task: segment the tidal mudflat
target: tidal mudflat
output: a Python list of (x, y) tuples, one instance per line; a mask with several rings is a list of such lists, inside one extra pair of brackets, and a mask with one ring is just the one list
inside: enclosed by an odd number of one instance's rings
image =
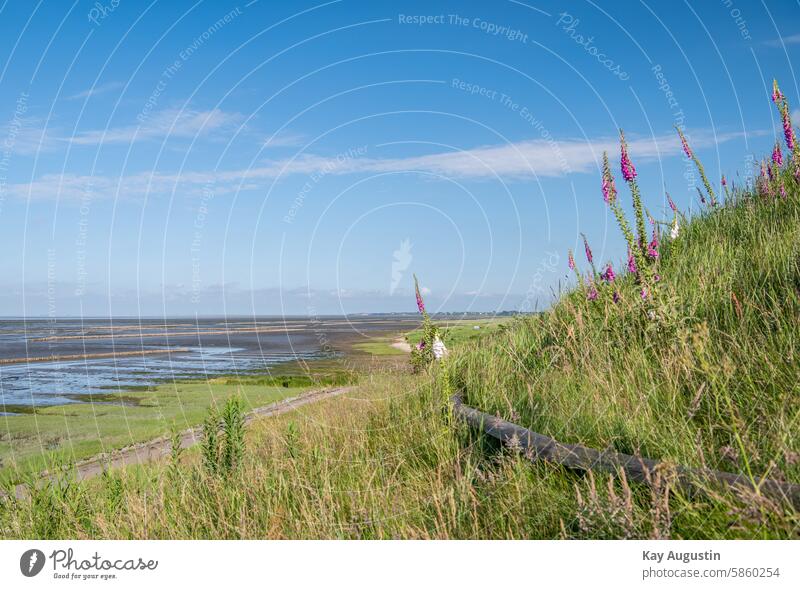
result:
[(154, 319), (37, 319), (0, 321), (0, 413), (26, 412), (24, 408), (40, 407), (90, 401), (89, 397), (144, 388), (168, 382), (202, 379), (268, 370), (288, 362), (332, 358), (345, 353), (350, 342), (370, 340), (385, 334), (413, 329), (417, 323), (412, 316), (366, 316), (357, 318), (328, 317), (315, 319), (271, 317), (262, 318)]
[(209, 407), (239, 394), (250, 409), (350, 378), (353, 356), (365, 355), (355, 344), (383, 340), (414, 328), (419, 321), (409, 316), (366, 316), (357, 318), (257, 318), (141, 320), (137, 319), (45, 320), (7, 320), (0, 322), (0, 469), (7, 477), (11, 471), (36, 472), (57, 464), (76, 461), (196, 426)]

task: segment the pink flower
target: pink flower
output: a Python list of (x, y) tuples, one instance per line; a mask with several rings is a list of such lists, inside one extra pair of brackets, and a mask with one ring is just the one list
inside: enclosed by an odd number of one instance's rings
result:
[(772, 160), (776, 165), (780, 167), (783, 163), (783, 158), (781, 149), (779, 143), (776, 142), (772, 154)]
[(677, 208), (669, 193), (666, 193), (666, 195), (670, 209), (674, 212), (677, 212)]
[(780, 193), (781, 197), (785, 199), (787, 195), (785, 185), (783, 179), (781, 179), (780, 189)]
[(642, 300), (646, 300), (648, 298), (648, 294), (649, 294), (646, 288), (642, 288), (640, 292), (640, 297), (641, 295)]
[(650, 258), (655, 259), (659, 258), (659, 251), (658, 253), (657, 245), (658, 245), (656, 241), (650, 243), (648, 247), (647, 254)]
[(602, 181), (601, 187), (604, 200), (606, 204), (610, 204), (613, 200), (613, 179), (610, 180), (604, 177)]
[(772, 97), (773, 102), (777, 104), (783, 101), (784, 97), (781, 92), (777, 84), (777, 80), (774, 80), (773, 90)]
[(620, 299), (620, 296), (618, 292), (616, 291), (614, 291), (612, 297), (612, 299), (615, 304), (619, 303)]
[(425, 308), (423, 299), (420, 292), (418, 281), (416, 275), (414, 275), (416, 300), (419, 312), (422, 314), (425, 314)]
[(590, 285), (590, 286), (587, 293), (587, 299), (591, 301), (592, 301), (596, 300), (598, 296), (598, 292), (594, 285)]
[(721, 180), (721, 184), (723, 187), (727, 186), (727, 182), (725, 177), (723, 174)]
[(613, 282), (615, 278), (615, 274), (611, 264), (608, 264), (606, 270), (600, 274), (600, 278), (606, 282), (609, 283)]
[(794, 134), (793, 130), (790, 116), (788, 108), (784, 104), (784, 108), (782, 110), (782, 116), (785, 139), (787, 147), (790, 151), (794, 151)]
[(585, 235), (582, 235), (584, 243), (585, 249), (586, 258), (590, 264), (593, 263), (593, 255), (587, 239)]
[(614, 179), (608, 160), (607, 152), (603, 152), (603, 167), (601, 188), (604, 200), (606, 204), (610, 204), (616, 200), (617, 191), (615, 186)]
[(570, 249), (568, 252), (568, 266), (570, 270), (575, 270), (575, 263), (572, 251)]
[(637, 175), (636, 171), (629, 156), (623, 132), (620, 130), (621, 156), (621, 171), (624, 179), (628, 182), (633, 181)]
[(692, 159), (693, 157), (693, 153), (681, 129), (678, 128), (683, 150), (687, 157), (687, 158)]
[(417, 344), (417, 348), (418, 350), (422, 350), (425, 346), (425, 344), (424, 339)]
[(627, 267), (629, 272), (633, 274), (637, 274), (637, 268), (636, 264), (635, 259), (630, 249), (628, 251), (628, 258)]
[(654, 274), (653, 278), (654, 282), (660, 282), (661, 278), (659, 274)]

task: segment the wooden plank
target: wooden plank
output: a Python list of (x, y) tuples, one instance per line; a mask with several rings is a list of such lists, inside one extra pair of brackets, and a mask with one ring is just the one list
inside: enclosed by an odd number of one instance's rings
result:
[[(601, 451), (576, 444), (566, 444), (463, 404), (461, 397), (457, 395), (452, 398), (454, 414), (471, 426), (500, 441), (507, 446), (519, 450), (532, 462), (541, 460), (562, 465), (570, 469), (599, 471), (616, 474), (622, 469), (630, 480), (648, 484), (652, 481), (657, 469), (667, 467), (664, 462), (607, 450)], [(767, 479), (752, 481), (746, 476), (709, 469), (697, 469), (678, 465), (673, 467), (678, 485), (688, 491), (701, 491), (707, 486), (722, 488), (738, 487), (747, 491), (791, 503), (795, 509), (800, 509), (800, 485)]]

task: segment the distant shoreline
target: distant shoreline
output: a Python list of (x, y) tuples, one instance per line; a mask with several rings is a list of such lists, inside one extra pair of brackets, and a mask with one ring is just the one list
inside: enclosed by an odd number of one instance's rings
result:
[[(139, 320), (143, 321), (188, 320), (199, 320), (203, 321), (216, 320), (222, 321), (247, 319), (252, 320), (266, 319), (271, 320), (307, 320), (324, 319), (373, 318), (387, 317), (396, 318), (418, 317), (418, 312), (410, 310), (406, 312), (365, 312), (345, 314), (320, 314), (316, 315), (300, 314), (282, 314), (278, 315), (264, 314), (233, 314), (221, 315), (209, 314), (187, 315), (122, 315), (112, 316), (90, 315), (67, 315), (52, 317), (46, 315), (8, 316), (0, 315), (0, 321), (53, 321), (66, 320), (73, 321), (77, 320), (94, 321), (126, 321)], [(524, 315), (536, 314), (536, 312), (511, 310), (497, 311), (456, 311), (431, 313), (431, 317), (462, 317), (466, 318), (475, 317), (486, 317)]]

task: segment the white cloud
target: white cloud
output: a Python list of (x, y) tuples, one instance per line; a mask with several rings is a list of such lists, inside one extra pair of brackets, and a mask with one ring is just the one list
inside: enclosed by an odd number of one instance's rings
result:
[[(81, 198), (89, 188), (95, 197), (111, 197), (118, 193), (128, 197), (174, 192), (184, 195), (200, 194), (210, 183), (216, 195), (238, 190), (241, 183), (246, 190), (259, 188), (259, 182), (297, 174), (307, 175), (322, 172), (329, 174), (373, 174), (389, 172), (425, 172), (446, 177), (465, 179), (491, 179), (497, 176), (508, 180), (529, 178), (533, 176), (560, 177), (573, 173), (586, 173), (599, 169), (602, 151), (618, 154), (618, 140), (614, 136), (590, 141), (569, 140), (553, 143), (541, 140), (525, 141), (511, 144), (479, 147), (467, 150), (401, 158), (348, 157), (340, 158), (309, 154), (290, 159), (269, 160), (258, 166), (246, 169), (213, 172), (153, 173), (146, 172), (120, 177), (113, 176), (45, 175), (30, 183), (7, 186), (9, 193), (16, 197), (47, 198), (59, 195), (63, 198)], [(652, 138), (629, 139), (629, 149), (636, 164), (662, 158), (682, 156), (680, 142), (675, 132)], [(196, 132), (208, 120), (216, 129), (237, 119), (210, 111), (191, 115), (181, 122), (182, 133)], [(712, 134), (705, 132), (694, 132), (687, 136), (693, 148), (700, 149), (720, 144), (739, 137), (742, 133)], [(127, 136), (127, 131), (117, 130), (114, 138), (120, 140)], [(165, 132), (160, 122), (157, 128)]]
[(243, 118), (240, 113), (231, 113), (216, 109), (205, 111), (169, 109), (157, 112), (138, 125), (123, 126), (79, 133), (65, 140), (76, 145), (100, 145), (114, 143), (129, 143), (140, 140), (159, 139), (171, 137), (193, 137), (232, 127), (240, 123)]
[(217, 109), (203, 111), (170, 109), (155, 113), (141, 124), (112, 127), (106, 129), (81, 132), (68, 136), (63, 128), (55, 128), (51, 125), (46, 126), (42, 118), (30, 117), (20, 118), (0, 127), (0, 133), (7, 138), (6, 143), (11, 150), (22, 155), (34, 155), (41, 152), (49, 152), (69, 145), (78, 146), (99, 146), (109, 144), (128, 144), (133, 142), (174, 138), (191, 138), (225, 132), (229, 132), (242, 122), (243, 117), (240, 113), (228, 112)]
[[(327, 167), (335, 174), (419, 171), (459, 178), (524, 178), (533, 176), (559, 177), (574, 173), (588, 172), (599, 168), (603, 150), (616, 155), (619, 149), (618, 138), (610, 137), (591, 140), (568, 140), (557, 142), (533, 140), (503, 145), (485, 146), (459, 151), (401, 158), (348, 157), (337, 161), (319, 156), (310, 155), (291, 161), (274, 161), (265, 168), (257, 168), (238, 174), (253, 178), (271, 176), (277, 171), (283, 174), (308, 173)], [(656, 137), (629, 140), (630, 150), (636, 161), (647, 161), (662, 157), (678, 156), (682, 153), (677, 132)], [(696, 132), (687, 137), (696, 150), (726, 142), (739, 137), (742, 133), (712, 134), (705, 132)]]
[(41, 119), (34, 117), (19, 117), (0, 127), (0, 132), (5, 139), (2, 147), (10, 152), (25, 155), (30, 155), (49, 150), (58, 142), (57, 138), (53, 136), (51, 131), (46, 130)]
[(298, 133), (293, 133), (287, 132), (285, 133), (280, 133), (277, 135), (270, 135), (263, 139), (263, 148), (288, 147), (297, 147), (303, 145), (306, 137)]
[(93, 86), (90, 88), (67, 97), (65, 98), (68, 100), (76, 100), (85, 99), (97, 95), (109, 92), (123, 87), (125, 85), (121, 82), (110, 82), (97, 86)]
[(765, 41), (764, 44), (771, 47), (781, 47), (784, 45), (789, 45), (800, 44), (800, 33), (796, 33), (798, 34), (794, 34), (773, 39)]
[[(616, 136), (587, 141), (571, 140), (552, 142), (541, 140), (524, 141), (508, 145), (482, 147), (470, 150), (389, 161), (377, 161), (370, 164), (374, 171), (385, 171), (403, 169), (414, 169), (464, 178), (490, 178), (496, 175), (506, 178), (520, 178), (532, 176), (558, 177), (573, 173), (585, 173), (599, 168), (603, 150), (613, 154), (618, 153), (619, 145)], [(646, 161), (661, 157), (680, 155), (680, 142), (676, 132), (657, 137), (629, 140), (630, 151), (635, 161)], [(731, 134), (712, 136), (706, 133), (696, 133), (689, 138), (694, 148), (700, 149), (736, 138), (739, 134)], [(354, 159), (354, 165), (367, 164)]]

